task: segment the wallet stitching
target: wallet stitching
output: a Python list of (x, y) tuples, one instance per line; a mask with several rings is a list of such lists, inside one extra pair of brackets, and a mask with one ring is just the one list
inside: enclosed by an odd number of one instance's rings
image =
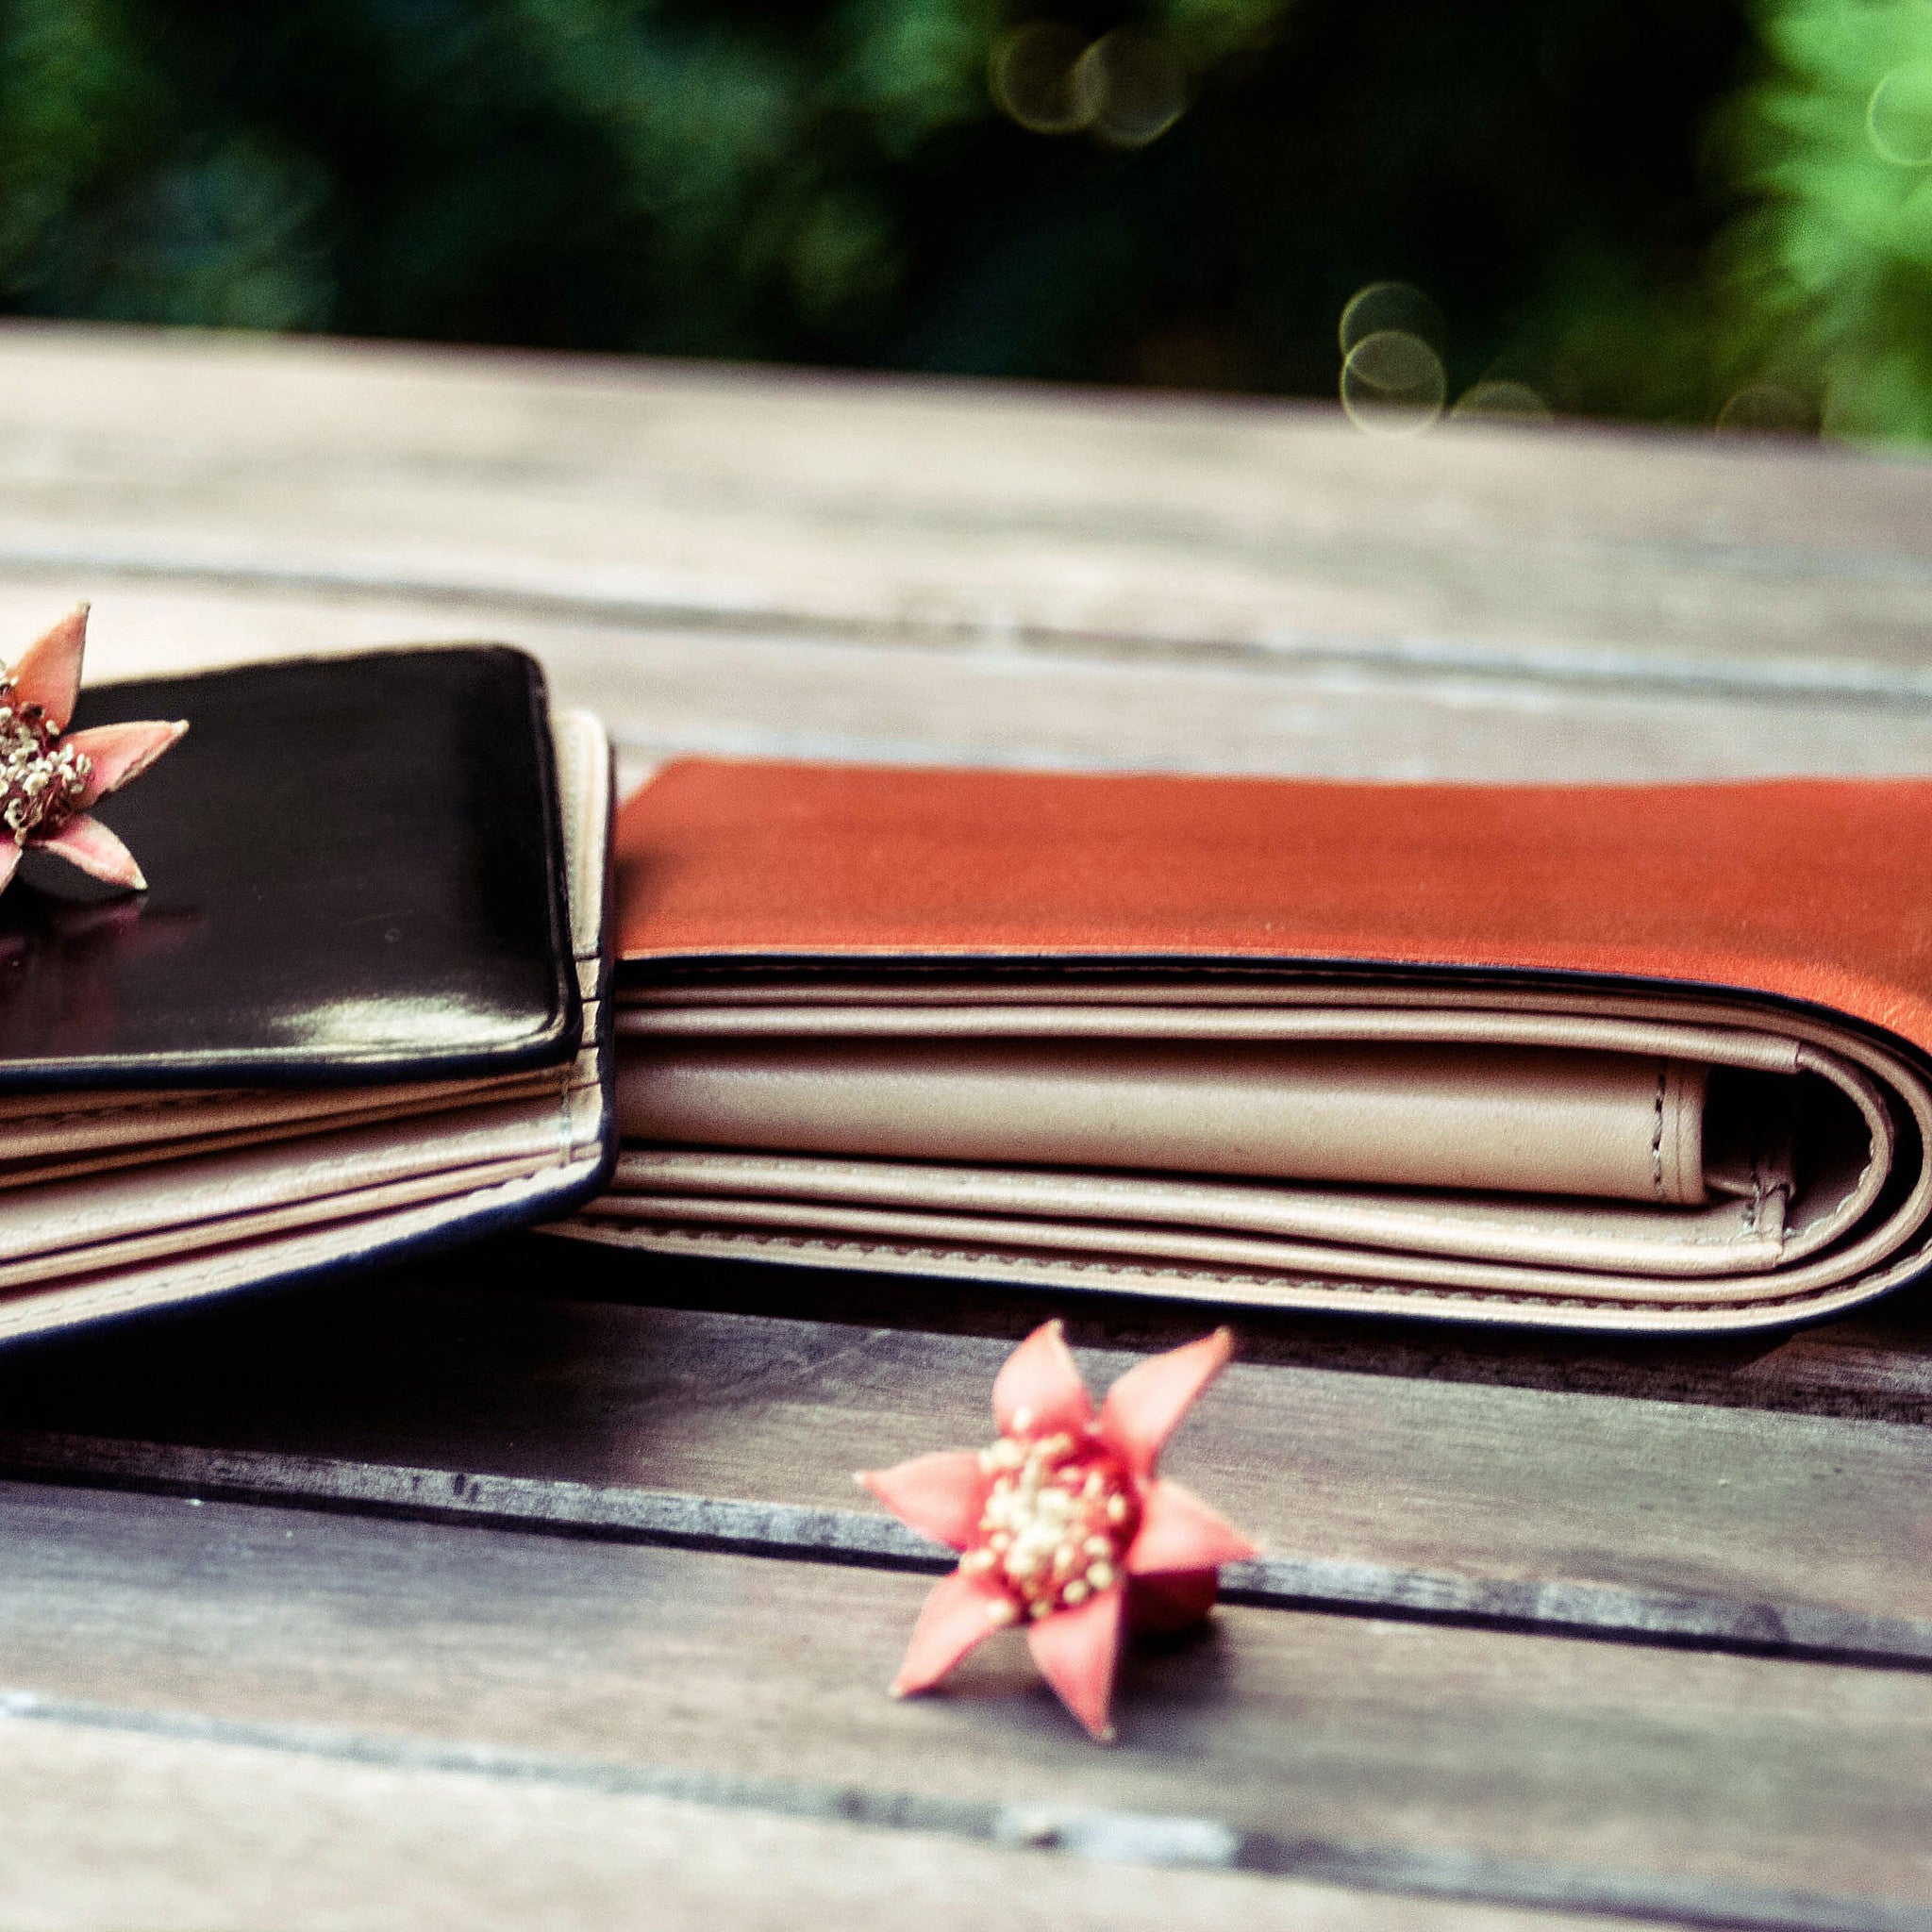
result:
[[(1429, 1215), (1418, 1210), (1416, 1218), (1425, 1226), (1431, 1225), (1458, 1232), (1469, 1229), (1479, 1235), (1487, 1230), (1508, 1232), (1508, 1224)], [(1725, 1249), (1736, 1245), (1737, 1235), (1726, 1233), (1716, 1235), (1683, 1234), (1677, 1238), (1685, 1247)], [(1068, 1185), (1060, 1176), (1043, 1177), (1017, 1172), (1006, 1178), (1007, 1184), (1020, 1190)], [(839, 1164), (808, 1157), (790, 1157), (806, 1174), (819, 1174), (837, 1179), (844, 1171)], [(1326, 1236), (1285, 1234), (1265, 1227), (1244, 1230), (1257, 1238), (1285, 1240), (1327, 1240)], [(1087, 1184), (1098, 1200), (1124, 1193), (1131, 1196), (1133, 1189), (1103, 1182)], [(1742, 1221), (1742, 1231), (1747, 1234), (1757, 1233), (1756, 1215), (1747, 1209)], [(749, 1161), (729, 1162), (729, 1166), (741, 1169), (754, 1164)], [(962, 1212), (992, 1211), (973, 1208), (952, 1209)], [(1143, 1215), (1131, 1218), (1141, 1220), (1158, 1220), (1163, 1217)], [(1032, 1210), (1023, 1205), (1012, 1211), (1024, 1214)], [(769, 1198), (790, 1199), (780, 1192)], [(768, 1198), (756, 1192), (752, 1198)], [(708, 1198), (699, 1192), (693, 1198)], [(727, 1167), (722, 1159), (717, 1165)], [(724, 1198), (746, 1198), (742, 1195)]]
[(88, 1108), (71, 1108), (63, 1111), (17, 1116), (13, 1125), (58, 1125), (81, 1121), (123, 1116), (137, 1119), (155, 1113), (204, 1106), (210, 1100), (219, 1096), (220, 1090), (209, 1090), (206, 1092), (192, 1092), (133, 1104), (124, 1102)]
[[(791, 1239), (864, 1244), (860, 1237), (829, 1234), (813, 1235), (792, 1230), (766, 1229), (736, 1224), (724, 1224), (706, 1221), (683, 1222), (661, 1211), (638, 1217), (627, 1216), (610, 1217), (625, 1227), (654, 1225), (665, 1230), (675, 1230), (682, 1226), (720, 1240), (757, 1240), (767, 1235), (774, 1239)], [(1321, 1243), (1324, 1238), (1317, 1236), (1284, 1236), (1271, 1230), (1229, 1230), (1208, 1228), (1200, 1231), (1211, 1235), (1225, 1233), (1257, 1241), (1304, 1241)], [(1683, 1245), (1721, 1249), (1736, 1246), (1736, 1238), (1685, 1237)], [(1577, 1271), (1587, 1264), (1565, 1263), (1523, 1263), (1512, 1259), (1484, 1263), (1482, 1257), (1449, 1257), (1457, 1260), (1476, 1260), (1479, 1265), (1568, 1267)], [(1579, 1295), (1548, 1291), (1530, 1294), (1521, 1297), (1532, 1301), (1587, 1299)], [(1466, 1294), (1509, 1293), (1506, 1291), (1442, 1289), (1440, 1292)], [(1744, 1219), (1744, 1232), (1755, 1233), (1752, 1210), (1747, 1208)], [(1419, 1285), (1404, 1285), (1404, 1291), (1431, 1292)], [(969, 1215), (987, 1211), (974, 1208), (952, 1210)], [(918, 1208), (914, 1212), (942, 1212), (946, 1210)], [(584, 1211), (589, 1218), (602, 1218), (588, 1209)], [(1778, 1241), (1777, 1256), (1781, 1257), (1784, 1242)], [(931, 1243), (921, 1245), (917, 1252), (926, 1252)], [(739, 1200), (763, 1198), (738, 1196)], [(1613, 1306), (1625, 1306), (1621, 1301)]]
[[(1334, 1298), (1351, 1292), (1383, 1297), (1541, 1307), (1557, 1306), (1624, 1312), (1698, 1312), (1731, 1307), (1750, 1308), (1820, 1300), (1842, 1291), (1846, 1283), (1784, 1295), (1740, 1297), (1732, 1301), (1643, 1302), (1576, 1294), (1533, 1294), (1488, 1290), (1457, 1290), (1351, 1279), (1335, 1281), (1298, 1274), (1140, 1266), (1105, 1259), (1067, 1258), (1042, 1261), (1038, 1257), (981, 1250), (752, 1231), (720, 1230), (699, 1225), (664, 1224), (657, 1233), (672, 1241), (833, 1255), (874, 1255), (903, 1259), (934, 1258), (1009, 1270), (1038, 1268), (1104, 1276), (1270, 1288), (1291, 1285), (1306, 1292)], [(595, 1226), (598, 1217), (588, 1214), (578, 1218)]]

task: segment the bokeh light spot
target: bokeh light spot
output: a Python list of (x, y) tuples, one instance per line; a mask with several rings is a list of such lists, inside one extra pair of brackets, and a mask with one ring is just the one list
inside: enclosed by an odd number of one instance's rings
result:
[(1035, 21), (1011, 31), (994, 44), (989, 63), (989, 88), (995, 106), (1021, 127), (1039, 134), (1065, 134), (1080, 131), (1091, 125), (1099, 104), (1091, 82), (1076, 81), (1076, 70), (1090, 51), (1087, 37), (1061, 24)]
[(1145, 32), (1124, 27), (1100, 37), (1079, 56), (1072, 74), (1073, 93), (1088, 110), (1088, 124), (1098, 138), (1118, 147), (1136, 148), (1147, 145), (1171, 128), (1188, 105), (1187, 77), (1179, 62), (1164, 42)]
[(1895, 165), (1916, 167), (1932, 164), (1932, 65), (1917, 64), (1891, 69), (1878, 83), (1869, 100), (1866, 115), (1867, 133), (1872, 146), (1881, 158)]
[(1478, 381), (1459, 397), (1449, 413), (1454, 417), (1504, 422), (1541, 422), (1551, 420), (1551, 409), (1541, 395), (1524, 382), (1501, 378)]
[(1397, 331), (1411, 335), (1439, 349), (1445, 336), (1444, 322), (1440, 308), (1424, 291), (1403, 280), (1382, 280), (1366, 285), (1352, 297), (1341, 311), (1338, 332), (1340, 348), (1345, 358), (1368, 336), (1384, 331)]
[(1388, 327), (1363, 336), (1349, 349), (1342, 368), (1340, 390), (1342, 408), (1356, 426), (1370, 433), (1388, 435), (1414, 434), (1427, 428), (1441, 413), (1446, 392), (1446, 375), (1440, 356), (1420, 335)]
[(1742, 387), (1727, 399), (1716, 417), (1716, 428), (1724, 432), (1798, 436), (1814, 436), (1819, 430), (1819, 410), (1811, 400), (1788, 385), (1761, 380)]

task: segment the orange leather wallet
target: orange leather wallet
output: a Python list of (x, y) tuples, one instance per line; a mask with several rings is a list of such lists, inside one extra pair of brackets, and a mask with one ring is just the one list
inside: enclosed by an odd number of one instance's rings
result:
[(1257, 1304), (1625, 1330), (1747, 1329), (1823, 1315), (1885, 1292), (1925, 1265), (1932, 1228), (1932, 783), (1806, 780), (1661, 787), (1526, 788), (1000, 773), (690, 760), (668, 766), (621, 814), (618, 1110), (624, 1144), (613, 1186), (560, 1228), (658, 1254), (737, 1257)]

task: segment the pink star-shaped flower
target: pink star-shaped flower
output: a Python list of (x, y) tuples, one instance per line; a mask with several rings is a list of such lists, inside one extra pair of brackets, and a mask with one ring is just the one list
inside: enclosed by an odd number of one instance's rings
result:
[(897, 1696), (930, 1689), (980, 1642), (1003, 1627), (1024, 1624), (1034, 1661), (1064, 1703), (1097, 1740), (1110, 1740), (1109, 1706), (1124, 1627), (1175, 1629), (1205, 1617), (1215, 1600), (1220, 1564), (1255, 1556), (1255, 1546), (1186, 1490), (1156, 1474), (1157, 1458), (1184, 1414), (1231, 1357), (1233, 1338), (1226, 1328), (1136, 1366), (1114, 1383), (1098, 1416), (1066, 1346), (1060, 1322), (1041, 1326), (1015, 1350), (994, 1382), (991, 1404), (1000, 1440), (985, 1452), (941, 1452), (860, 1475), (858, 1480), (907, 1524), (962, 1553), (962, 1562), (929, 1593), (891, 1690)]
[(11, 880), (24, 850), (30, 846), (58, 854), (89, 874), (111, 884), (144, 890), (147, 880), (124, 842), (89, 808), (144, 771), (188, 729), (186, 723), (131, 722), (63, 735), (80, 690), (88, 612), (82, 605), (32, 645), (0, 684), (0, 891)]

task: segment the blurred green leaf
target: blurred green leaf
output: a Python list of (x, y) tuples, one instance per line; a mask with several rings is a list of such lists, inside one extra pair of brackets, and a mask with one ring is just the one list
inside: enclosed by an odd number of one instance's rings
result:
[(1732, 376), (1763, 373), (1815, 391), (1834, 432), (1876, 440), (1932, 440), (1932, 8), (1922, 0), (1771, 0), (1760, 25), (1771, 70), (1735, 104), (1722, 134), (1733, 178), (1751, 199), (1715, 255), (1725, 316), (1720, 354)]
[[(1932, 292), (1932, 0), (0, 0), (0, 307), (27, 312), (1112, 381), (1176, 382), (1335, 396), (1338, 315), (1367, 282), (1413, 281), (1440, 307), (1451, 398), (1487, 378), (1525, 383), (1561, 410), (1708, 424), (1740, 387), (1775, 383), (1822, 402), (1836, 431), (1894, 439), (1932, 437), (1932, 356), (1919, 320)], [(1053, 57), (1077, 112), (1031, 114), (988, 81), (1023, 27)], [(1156, 75), (1160, 108), (1079, 95), (1071, 63), (1100, 42), (1136, 58), (1086, 59), (1079, 86)]]

